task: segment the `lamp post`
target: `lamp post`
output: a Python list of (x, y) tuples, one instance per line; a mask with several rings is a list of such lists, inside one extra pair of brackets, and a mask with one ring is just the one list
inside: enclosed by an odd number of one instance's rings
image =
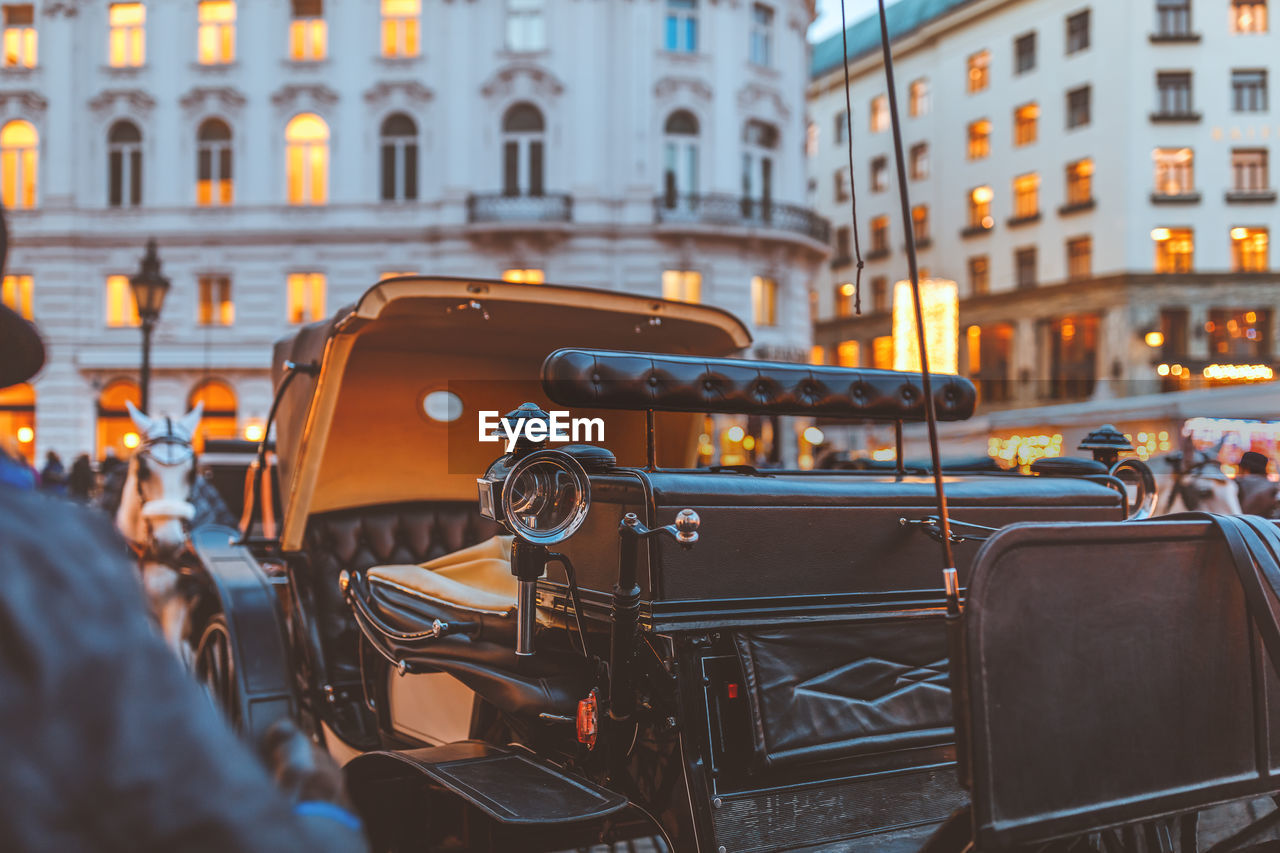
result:
[(148, 242), (145, 256), (141, 260), (138, 273), (129, 278), (142, 328), (142, 341), (140, 383), (141, 408), (143, 412), (149, 412), (150, 353), (151, 336), (160, 314), (170, 285), (169, 279), (161, 274), (161, 263), (157, 253), (156, 241), (152, 238)]

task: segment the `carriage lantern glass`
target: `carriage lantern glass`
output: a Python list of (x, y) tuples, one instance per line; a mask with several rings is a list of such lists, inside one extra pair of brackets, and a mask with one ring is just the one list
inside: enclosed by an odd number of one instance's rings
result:
[(585, 520), (590, 504), (590, 483), (585, 469), (573, 456), (558, 450), (544, 450), (533, 453), (514, 465), (506, 477), (502, 488), (501, 501), (504, 522), (518, 538), (537, 544), (548, 545), (563, 541), (573, 535)]

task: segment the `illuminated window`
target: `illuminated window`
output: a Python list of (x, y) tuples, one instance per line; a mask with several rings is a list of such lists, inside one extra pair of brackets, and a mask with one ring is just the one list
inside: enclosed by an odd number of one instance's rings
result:
[(318, 115), (305, 113), (294, 117), (286, 127), (286, 182), (288, 203), (294, 205), (321, 205), (327, 202), (328, 145), (329, 133), (327, 125)]
[(1015, 177), (1013, 184), (1014, 206), (1014, 219), (1021, 219), (1033, 217), (1039, 214), (1038, 199), (1038, 190), (1040, 182), (1039, 174), (1031, 173)]
[(698, 25), (697, 0), (666, 0), (667, 7), (664, 32), (664, 47), (667, 51), (693, 53), (697, 51), (698, 39)]
[(887, 99), (886, 95), (877, 95), (871, 99), (869, 111), (870, 129), (871, 133), (879, 133), (889, 128), (889, 115)]
[(872, 310), (875, 312), (885, 312), (889, 310), (889, 303), (888, 280), (886, 276), (876, 276), (871, 279), (871, 292)]
[(912, 180), (923, 180), (928, 178), (929, 171), (928, 144), (921, 141), (910, 148), (909, 160), (910, 176)]
[(117, 379), (110, 382), (104, 387), (97, 400), (97, 455), (99, 459), (105, 458), (108, 449), (114, 450), (117, 456), (126, 457), (137, 446), (138, 436), (126, 405), (126, 401), (140, 406), (140, 390), (136, 382), (130, 379)]
[(1194, 193), (1194, 156), (1191, 148), (1157, 148), (1152, 151), (1155, 173), (1155, 193), (1159, 195), (1176, 196)]
[(1036, 33), (1033, 31), (1016, 38), (1014, 42), (1014, 74), (1020, 74), (1025, 73), (1034, 69), (1036, 65)]
[(544, 192), (544, 173), (545, 125), (542, 113), (530, 103), (518, 103), (509, 108), (503, 118), (502, 126), (503, 142), (503, 194), (509, 196), (541, 196)]
[(771, 49), (774, 12), (772, 8), (760, 3), (755, 3), (752, 8), (749, 43), (749, 59), (752, 64), (763, 67), (771, 66)]
[(873, 217), (870, 224), (871, 253), (877, 253), (884, 254), (889, 252), (889, 219), (887, 215)]
[(837, 346), (837, 362), (840, 367), (851, 367), (855, 368), (860, 366), (860, 345), (858, 341), (854, 340), (840, 342)]
[(700, 272), (688, 270), (665, 270), (662, 276), (663, 299), (667, 299), (692, 303), (701, 303), (701, 285), (702, 277)]
[(1095, 313), (1061, 318), (1047, 324), (1048, 364), (1049, 372), (1048, 397), (1052, 399), (1079, 399), (1086, 398), (1093, 393), (1097, 379), (1099, 317)]
[(513, 283), (534, 284), (543, 284), (545, 280), (543, 269), (527, 268), (514, 268), (505, 270), (502, 275), (502, 280)]
[(1185, 116), (1193, 113), (1192, 86), (1192, 77), (1190, 72), (1161, 72), (1156, 75), (1157, 91), (1157, 114), (1163, 116)]
[(546, 34), (544, 16), (544, 0), (507, 0), (506, 35), (507, 50), (518, 52), (535, 52), (546, 49)]
[(993, 192), (990, 186), (981, 186), (972, 189), (968, 194), (968, 224), (970, 228), (976, 228), (989, 229), (993, 227), (994, 221), (990, 211), (990, 207), (993, 196)]
[(418, 56), (419, 50), (419, 30), (420, 0), (382, 0), (381, 8), (382, 16), (382, 55), (389, 58)]
[(911, 212), (912, 214), (913, 236), (915, 241), (918, 245), (926, 243), (930, 240), (929, 213), (928, 206), (921, 204), (913, 207)]
[(383, 121), (381, 129), (381, 198), (385, 201), (398, 201), (415, 200), (418, 196), (418, 131), (415, 122), (408, 116), (402, 113), (396, 113), (389, 116)]
[(1090, 236), (1083, 236), (1068, 240), (1066, 246), (1068, 279), (1073, 280), (1079, 280), (1089, 278), (1092, 273), (1092, 242)]
[(141, 204), (142, 188), (142, 136), (137, 126), (132, 121), (122, 120), (112, 124), (108, 134), (108, 205), (112, 207), (137, 206)]
[(198, 277), (198, 326), (231, 326), (234, 322), (234, 306), (231, 293), (231, 280), (228, 276), (207, 275)]
[(1194, 242), (1193, 231), (1188, 228), (1173, 228), (1159, 227), (1152, 230), (1151, 236), (1155, 245), (1155, 273), (1184, 273), (1191, 272), (1193, 268)]
[(892, 334), (873, 338), (872, 345), (872, 367), (876, 369), (893, 369), (893, 339)]
[(112, 3), (108, 10), (109, 30), (109, 64), (113, 67), (141, 67), (145, 62), (145, 31), (146, 9), (142, 2)]
[(970, 56), (967, 61), (967, 92), (972, 93), (981, 92), (989, 87), (990, 55), (989, 51), (984, 50)]
[(200, 0), (198, 7), (198, 60), (200, 64), (210, 65), (227, 64), (235, 60), (235, 35), (236, 5), (234, 0)]
[(197, 185), (196, 200), (198, 205), (202, 206), (231, 204), (233, 200), (232, 135), (230, 127), (221, 119), (210, 118), (202, 122), (197, 131)]
[(0, 199), (5, 207), (12, 209), (23, 209), (32, 208), (36, 205), (37, 186), (38, 136), (33, 124), (23, 120), (13, 120), (0, 128)]
[(968, 127), (968, 140), (967, 157), (971, 160), (982, 159), (988, 156), (990, 152), (991, 121), (986, 119), (980, 119), (970, 123)]
[(1066, 93), (1067, 109), (1066, 127), (1069, 129), (1090, 124), (1091, 120), (1091, 87), (1086, 85), (1072, 90)]
[(970, 295), (975, 296), (983, 295), (989, 292), (990, 287), (989, 264), (988, 256), (984, 255), (970, 257), (968, 261), (969, 287)]
[(1029, 103), (1014, 109), (1014, 147), (1024, 146), (1035, 142), (1037, 138), (1038, 117), (1040, 112), (1038, 106), (1034, 103)]
[(29, 4), (7, 4), (3, 5), (4, 33), (3, 42), (5, 67), (35, 67), (37, 63), (37, 33), (34, 23), (34, 5)]
[(870, 165), (870, 188), (872, 192), (884, 192), (888, 187), (888, 161), (886, 156), (879, 156), (872, 159)]
[(139, 326), (140, 322), (135, 299), (128, 276), (122, 275), (109, 275), (106, 281), (106, 324), (110, 327)]
[(1251, 69), (1249, 70), (1233, 70), (1232, 75), (1233, 109), (1237, 112), (1261, 112), (1267, 110), (1267, 69)]
[(0, 287), (0, 292), (3, 304), (26, 319), (31, 320), (33, 315), (33, 277), (29, 275), (11, 275), (4, 275)]
[(753, 323), (758, 326), (777, 326), (777, 295), (778, 287), (775, 279), (766, 277), (754, 276), (751, 281), (751, 294), (753, 310)]
[(1265, 0), (1232, 0), (1231, 4), (1230, 17), (1231, 32), (1238, 34), (1255, 33), (1266, 33), (1268, 29), (1267, 16), (1267, 5)]
[(919, 117), (928, 113), (930, 105), (928, 79), (922, 78), (911, 82), (909, 89), (908, 113), (910, 117)]
[(1266, 272), (1269, 267), (1269, 230), (1264, 227), (1235, 227), (1230, 230), (1232, 252), (1233, 272)]
[(1264, 148), (1258, 149), (1234, 149), (1232, 155), (1233, 189), (1238, 192), (1257, 192), (1266, 191), (1269, 187), (1268, 164), (1268, 151)]
[(290, 273), (287, 278), (287, 317), (289, 323), (294, 324), (317, 321), (325, 317), (326, 279), (324, 273)]
[(190, 410), (198, 404), (203, 403), (203, 413), (196, 433), (193, 437), (193, 444), (196, 452), (203, 452), (205, 440), (209, 438), (237, 438), (237, 418), (238, 412), (237, 397), (231, 386), (222, 380), (209, 379), (200, 383), (190, 394), (187, 401), (187, 409)]
[(1232, 361), (1269, 360), (1271, 355), (1272, 313), (1271, 309), (1247, 309), (1219, 308), (1210, 310), (1204, 327), (1209, 337), (1210, 354), (1215, 357), (1224, 357)]
[(1030, 288), (1035, 287), (1038, 281), (1038, 255), (1036, 247), (1030, 246), (1016, 249), (1014, 254), (1015, 284), (1017, 288)]
[(1089, 157), (1068, 164), (1066, 168), (1066, 201), (1068, 205), (1084, 204), (1092, 201), (1092, 186), (1093, 162)]
[(698, 192), (700, 151), (699, 142), (699, 124), (696, 117), (688, 110), (679, 110), (669, 115), (664, 125), (663, 148), (663, 192), (668, 207), (676, 207), (682, 199), (689, 203)]
[(1090, 11), (1086, 9), (1067, 17), (1066, 22), (1066, 54), (1072, 54), (1090, 47)]
[(289, 55), (293, 61), (316, 61), (324, 59), (327, 54), (327, 25), (324, 17), (323, 0), (292, 0), (292, 18), (289, 31)]
[(835, 285), (835, 312), (837, 316), (849, 316), (853, 314), (854, 306), (855, 285), (851, 282), (843, 282)]

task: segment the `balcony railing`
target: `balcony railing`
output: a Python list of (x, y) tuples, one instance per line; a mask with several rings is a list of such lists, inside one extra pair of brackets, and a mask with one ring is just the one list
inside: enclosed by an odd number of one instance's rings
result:
[(830, 238), (830, 222), (809, 209), (793, 205), (723, 194), (704, 195), (666, 195), (655, 198), (655, 220), (662, 224), (687, 224), (769, 228), (800, 234), (826, 245)]
[(572, 196), (565, 194), (533, 195), (509, 195), (495, 194), (471, 194), (467, 201), (468, 223), (506, 223), (517, 224), (540, 223), (566, 223), (572, 221)]

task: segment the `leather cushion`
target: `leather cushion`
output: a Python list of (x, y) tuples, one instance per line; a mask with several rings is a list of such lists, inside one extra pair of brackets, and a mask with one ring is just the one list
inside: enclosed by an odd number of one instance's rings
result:
[(313, 597), (313, 614), (331, 670), (352, 674), (357, 672), (358, 631), (337, 582), (341, 571), (361, 572), (380, 564), (416, 564), (432, 560), (494, 536), (499, 531), (495, 523), (480, 516), (476, 502), (437, 502), (417, 501), (352, 508), (315, 514), (308, 519), (304, 540), (308, 589)]
[[(542, 385), (549, 398), (558, 404), (590, 408), (785, 415), (859, 419), (919, 421), (925, 418), (924, 397), (920, 373), (805, 365), (799, 364), (569, 348), (555, 351), (543, 362)], [(976, 389), (970, 381), (959, 376), (933, 375), (932, 388), (938, 420), (964, 420), (971, 416), (976, 404)]]

